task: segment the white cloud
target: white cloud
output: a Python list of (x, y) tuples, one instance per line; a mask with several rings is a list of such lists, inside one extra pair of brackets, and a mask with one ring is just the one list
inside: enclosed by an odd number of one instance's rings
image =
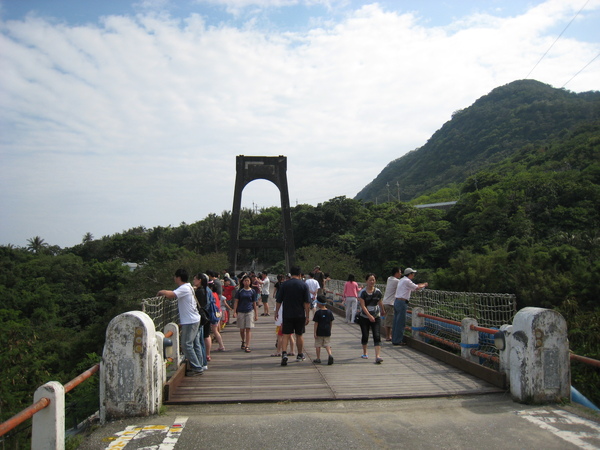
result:
[[(141, 225), (149, 227), (195, 221), (231, 208), (236, 155), (287, 155), (291, 203), (318, 203), (339, 195), (352, 197), (390, 161), (423, 144), (458, 109), (466, 107), (493, 88), (524, 77), (556, 37), (547, 31), (575, 14), (574, 4), (551, 0), (517, 17), (502, 18), (480, 14), (458, 20), (447, 27), (427, 27), (416, 14), (390, 12), (375, 4), (362, 7), (337, 25), (316, 27), (304, 33), (265, 31), (250, 25), (243, 28), (209, 26), (199, 14), (180, 21), (163, 15), (107, 16), (97, 25), (71, 26), (34, 17), (1, 23), (0, 46), (0, 154), (5, 174), (0, 181), (1, 242), (24, 245), (27, 238), (39, 235), (51, 244), (74, 245), (87, 230), (98, 236)], [(559, 87), (598, 53), (599, 43), (583, 43), (567, 37), (560, 40), (531, 76)], [(278, 191), (253, 182), (244, 192), (245, 205), (279, 205)], [(579, 91), (597, 89), (600, 70), (596, 63), (570, 82), (568, 88)], [(229, 7), (245, 7), (249, 1), (225, 2)], [(278, 6), (279, 1), (259, 2), (263, 6)]]

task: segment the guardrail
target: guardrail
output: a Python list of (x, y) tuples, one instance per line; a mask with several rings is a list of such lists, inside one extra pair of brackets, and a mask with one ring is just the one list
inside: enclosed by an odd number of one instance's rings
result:
[[(35, 414), (52, 405), (52, 399), (44, 396), (36, 401), (31, 405), (4, 422), (0, 424), (0, 437), (5, 435), (26, 421), (33, 418)], [(50, 427), (45, 424), (39, 427), (33, 426), (32, 433), (38, 442), (51, 442), (64, 443), (64, 427), (65, 419), (64, 400), (59, 411), (55, 411), (60, 417), (56, 417), (56, 422), (63, 425), (59, 427)], [(62, 387), (62, 393), (54, 393), (58, 395), (64, 395), (98, 372), (100, 368), (100, 364), (98, 363), (71, 380)], [(171, 338), (174, 334), (172, 330), (165, 333), (165, 338)], [(58, 448), (61, 448), (59, 443)]]
[[(64, 425), (65, 421), (64, 400), (64, 395), (92, 376), (99, 371), (100, 364), (96, 364), (86, 371), (74, 378), (63, 386), (56, 382), (50, 382), (42, 386), (36, 390), (36, 396), (46, 388), (49, 393), (54, 393), (50, 397), (43, 396), (36, 401), (30, 406), (6, 421), (0, 424), (0, 438), (27, 420), (33, 418), (35, 414), (49, 407), (55, 402), (56, 410), (51, 411), (47, 420), (38, 423), (34, 420), (32, 431), (32, 448), (35, 448), (33, 442), (53, 442), (57, 444), (57, 448), (64, 447)], [(47, 422), (54, 422), (55, 426), (49, 426)]]
[(591, 358), (586, 357), (575, 354), (572, 352), (570, 352), (570, 360), (572, 361), (574, 360), (589, 365), (596, 367), (600, 367), (600, 360), (596, 360)]
[[(474, 344), (470, 344), (463, 342), (457, 342), (428, 333), (423, 330), (418, 330), (420, 335), (425, 338), (438, 342), (455, 350), (461, 350), (464, 346), (469, 346), (473, 347)], [(596, 367), (600, 367), (600, 360), (595, 359), (575, 354), (570, 349), (570, 360), (579, 362)], [(423, 313), (418, 313), (418, 316), (434, 321), (452, 325), (460, 328), (463, 323), (456, 321)], [(483, 327), (475, 325), (470, 325), (468, 329), (494, 338), (500, 330), (491, 328)], [(483, 352), (475, 348), (471, 348), (470, 353), (475, 356), (489, 360), (497, 364), (499, 360), (498, 356), (487, 352)], [(413, 332), (414, 327), (407, 326), (405, 330)], [(490, 337), (484, 340), (484, 345), (489, 345)], [(408, 314), (412, 315), (412, 310), (408, 310)]]
[[(425, 322), (426, 327), (419, 327), (418, 330), (411, 326), (405, 328), (410, 331), (418, 331), (420, 337), (426, 339), (432, 340), (459, 351), (463, 348), (468, 349), (470, 354), (474, 356), (486, 359), (497, 364), (499, 363), (498, 350), (494, 347), (495, 351), (492, 354), (489, 349), (481, 352), (480, 348), (484, 346), (489, 347), (493, 338), (500, 329), (494, 329), (471, 324), (467, 329), (478, 332), (478, 343), (464, 342), (463, 323), (454, 320), (423, 313), (418, 313), (417, 316), (429, 320)], [(460, 342), (453, 341), (447, 338), (441, 337), (426, 331), (428, 323), (431, 325), (431, 321), (438, 322), (453, 326), (458, 330), (457, 334), (461, 337)], [(414, 310), (410, 309), (407, 313), (412, 316)], [(483, 339), (481, 339), (481, 334), (488, 335)]]

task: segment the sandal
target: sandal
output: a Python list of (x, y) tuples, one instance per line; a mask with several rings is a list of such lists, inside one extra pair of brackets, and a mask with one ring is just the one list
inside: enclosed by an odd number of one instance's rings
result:
[(211, 356), (206, 356), (207, 361), (211, 361)]
[(250, 353), (251, 351), (252, 350), (248, 347), (246, 347), (245, 350), (246, 353)]
[(245, 343), (243, 340), (241, 343), (241, 348), (242, 350), (246, 348)]
[(272, 356), (270, 357), (281, 357), (281, 354), (279, 353), (275, 353), (270, 355)]
[(221, 348), (218, 348), (217, 351), (220, 352), (224, 352), (226, 351), (225, 347)]

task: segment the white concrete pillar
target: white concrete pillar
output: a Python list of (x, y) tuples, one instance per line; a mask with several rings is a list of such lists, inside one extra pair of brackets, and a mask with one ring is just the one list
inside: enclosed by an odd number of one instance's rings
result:
[(504, 350), (499, 350), (499, 371), (505, 374), (507, 380), (510, 380), (510, 357), (512, 342), (512, 325), (502, 325), (499, 330), (504, 334), (505, 346), (506, 346)]
[(154, 324), (148, 315), (140, 311), (130, 311), (117, 316), (109, 323), (106, 334), (106, 338), (100, 370), (100, 419), (102, 423), (122, 417), (145, 416), (157, 413), (162, 402), (163, 385), (165, 381), (164, 370), (164, 360), (162, 354), (162, 338), (156, 334)]
[(172, 346), (165, 349), (165, 359), (170, 358), (172, 359), (172, 364), (167, 365), (167, 374), (170, 375), (178, 369), (181, 364), (183, 360), (180, 350), (180, 339), (179, 328), (176, 323), (169, 323), (164, 327), (164, 332), (165, 336), (170, 330), (172, 332), (172, 336), (169, 338), (172, 342)]
[(421, 307), (413, 307), (412, 310), (411, 329), (413, 338), (418, 341), (424, 342), (425, 338), (422, 337), (421, 332), (426, 330), (425, 327), (425, 318), (418, 315), (420, 314), (424, 314), (424, 309)]
[(59, 383), (55, 381), (51, 381), (37, 388), (34, 394), (34, 403), (45, 397), (50, 400), (50, 404), (45, 408), (33, 415), (32, 424), (32, 437), (31, 448), (34, 450), (63, 450), (65, 443), (65, 396), (64, 387)]
[(566, 399), (570, 399), (570, 369), (569, 352), (566, 321), (558, 312), (546, 309), (529, 307), (519, 311), (514, 318), (510, 340), (509, 371), (510, 388), (512, 396), (519, 401), (529, 403), (557, 402)]
[(461, 357), (467, 360), (477, 363), (479, 362), (479, 358), (471, 353), (472, 348), (479, 349), (479, 332), (471, 329), (471, 325), (477, 326), (478, 324), (476, 320), (472, 318), (463, 318), (461, 322)]

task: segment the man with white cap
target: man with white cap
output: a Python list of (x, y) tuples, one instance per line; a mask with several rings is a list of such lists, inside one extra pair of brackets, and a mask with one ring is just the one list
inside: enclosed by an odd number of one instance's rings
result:
[(400, 279), (396, 290), (394, 306), (394, 320), (392, 334), (392, 345), (407, 345), (403, 338), (406, 321), (407, 305), (410, 299), (411, 292), (422, 289), (428, 286), (428, 283), (424, 283), (416, 284), (412, 281), (417, 271), (411, 268), (406, 268), (404, 272), (404, 277)]

